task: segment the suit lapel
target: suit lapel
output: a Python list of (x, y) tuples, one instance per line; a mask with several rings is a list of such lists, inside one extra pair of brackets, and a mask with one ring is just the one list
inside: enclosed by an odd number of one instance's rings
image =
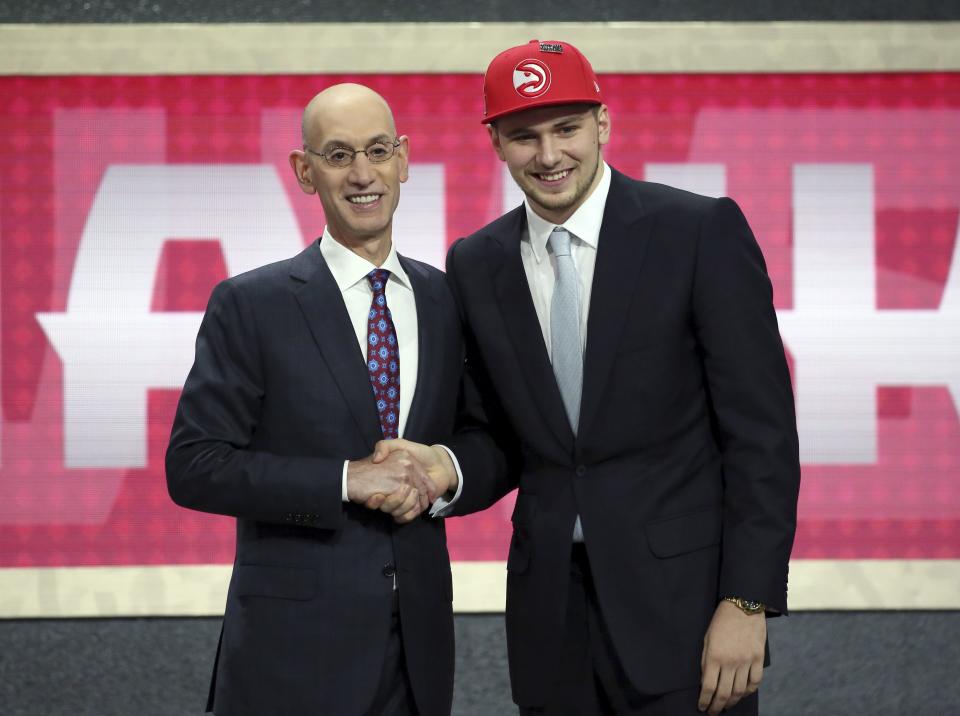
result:
[(382, 438), (379, 418), (372, 392), (365, 357), (361, 351), (340, 291), (321, 254), (318, 241), (314, 243), (294, 259), (290, 274), (302, 284), (295, 289), (296, 297), (315, 341), (361, 433), (372, 451), (376, 441)]
[(640, 278), (640, 270), (645, 256), (653, 221), (644, 211), (631, 180), (614, 170), (600, 234), (588, 316), (587, 339), (584, 361), (584, 376), (579, 434), (584, 434), (598, 410), (612, 369), (620, 339), (623, 333), (628, 309)]
[(520, 254), (520, 239), (526, 227), (524, 207), (514, 210), (515, 219), (506, 233), (496, 237), (499, 265), (495, 270), (494, 285), (500, 311), (519, 363), (533, 394), (534, 400), (545, 422), (567, 452), (572, 448), (574, 436), (569, 423), (544, 342), (542, 330), (535, 309)]
[(398, 257), (412, 285), (416, 306), (418, 338), (418, 353), (416, 386), (402, 437), (416, 441), (422, 434), (426, 425), (429, 407), (435, 404), (435, 394), (438, 381), (432, 379), (440, 368), (437, 364), (440, 356), (441, 346), (440, 323), (437, 317), (438, 308), (430, 275), (426, 270), (403, 257)]

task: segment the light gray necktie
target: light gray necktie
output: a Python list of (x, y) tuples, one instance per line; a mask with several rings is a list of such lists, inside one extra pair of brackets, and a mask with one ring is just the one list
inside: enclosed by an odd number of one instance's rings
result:
[[(580, 325), (580, 296), (578, 275), (571, 256), (569, 233), (561, 227), (555, 227), (548, 240), (556, 261), (556, 280), (551, 305), (550, 322), (551, 344), (551, 362), (567, 415), (574, 434), (578, 431), (583, 375), (583, 358)], [(579, 542), (584, 541), (579, 515), (574, 526), (573, 540)]]

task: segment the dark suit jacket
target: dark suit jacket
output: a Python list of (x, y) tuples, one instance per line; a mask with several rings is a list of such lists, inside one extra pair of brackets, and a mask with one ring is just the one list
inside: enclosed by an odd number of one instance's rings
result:
[[(424, 517), (398, 527), (388, 515), (341, 501), (342, 461), (369, 456), (381, 432), (367, 368), (339, 290), (315, 242), (298, 256), (226, 280), (215, 288), (198, 334), (195, 362), (184, 387), (176, 415), (166, 462), (169, 494), (181, 506), (238, 517), (236, 556), (208, 707), (223, 715), (362, 714), (376, 691), (390, 626), (393, 596), (390, 565), (396, 566), (405, 657), (420, 713), (428, 716), (448, 715), (451, 707), (454, 656), (451, 576), (443, 521)], [(414, 260), (400, 259), (414, 289), (418, 322), (419, 365), (416, 391), (405, 428), (406, 438), (426, 443), (441, 441), (452, 431), (463, 364), (462, 343), (455, 305), (440, 271)]]
[(762, 254), (742, 214), (731, 199), (714, 200), (661, 185), (634, 181), (614, 171), (601, 230), (588, 320), (581, 413), (576, 438), (566, 418), (521, 262), (519, 244), (527, 222), (522, 206), (450, 247), (447, 274), (461, 310), (471, 382), (467, 427), (451, 442), (465, 475), (456, 514), (482, 509), (519, 483), (508, 562), (507, 634), (514, 699), (524, 707), (542, 704), (555, 673), (564, 623), (573, 524), (579, 512), (601, 609), (623, 666), (636, 688), (651, 695), (698, 684), (702, 639), (720, 596), (743, 596), (786, 612), (787, 568), (795, 527), (799, 464), (792, 390)]

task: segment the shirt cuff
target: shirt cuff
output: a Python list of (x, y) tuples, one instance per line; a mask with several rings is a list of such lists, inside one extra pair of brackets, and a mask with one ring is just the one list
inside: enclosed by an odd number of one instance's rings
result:
[(461, 494), (463, 486), (463, 475), (458, 461), (453, 451), (443, 445), (435, 445), (446, 451), (454, 465), (458, 480), (458, 485), (454, 495), (449, 501), (444, 496), (440, 496), (432, 505), (429, 513), (431, 517), (444, 517), (448, 515)]
[(342, 472), (342, 488), (341, 492), (342, 496), (342, 502), (349, 502), (347, 481), (347, 477), (349, 461), (345, 459)]

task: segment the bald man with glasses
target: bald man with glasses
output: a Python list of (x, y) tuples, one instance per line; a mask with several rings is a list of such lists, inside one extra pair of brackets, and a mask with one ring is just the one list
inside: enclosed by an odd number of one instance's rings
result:
[(404, 715), (442, 716), (451, 713), (454, 660), (451, 577), (443, 520), (421, 515), (437, 491), (418, 463), (402, 450), (376, 466), (369, 458), (377, 441), (401, 437), (434, 444), (452, 431), (462, 366), (462, 340), (456, 309), (441, 271), (399, 255), (392, 239), (392, 220), (408, 170), (408, 138), (397, 133), (387, 101), (365, 86), (346, 84), (325, 89), (309, 103), (303, 114), (303, 148), (290, 153), (290, 163), (302, 191), (319, 196), (327, 224), (322, 236), (295, 257), (225, 280), (214, 289), (197, 338), (195, 362), (183, 389), (167, 454), (167, 480), (172, 499), (184, 507), (237, 518), (236, 556), (207, 708), (220, 716), (281, 714)]

